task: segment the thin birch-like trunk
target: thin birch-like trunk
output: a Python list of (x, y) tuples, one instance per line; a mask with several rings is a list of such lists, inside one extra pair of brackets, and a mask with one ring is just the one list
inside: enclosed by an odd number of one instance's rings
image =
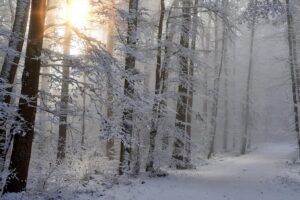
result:
[[(250, 145), (250, 139), (251, 139), (249, 134), (250, 114), (250, 103), (251, 103), (250, 99), (252, 83), (253, 69), (253, 61), (254, 41), (256, 28), (255, 26), (257, 15), (256, 17), (256, 12), (252, 17), (250, 26), (251, 32), (250, 39), (249, 58), (248, 72), (246, 90), (246, 103), (245, 107), (244, 132), (242, 138), (241, 154), (243, 155), (246, 153), (247, 149)], [(257, 3), (257, 0), (251, 0), (251, 4), (256, 7)]]
[(158, 28), (157, 40), (158, 46), (157, 51), (157, 55), (156, 60), (157, 58), (156, 71), (155, 93), (155, 95), (156, 95), (154, 100), (153, 111), (153, 118), (151, 121), (151, 129), (149, 134), (150, 138), (150, 143), (146, 167), (146, 171), (153, 172), (154, 172), (154, 159), (155, 141), (158, 129), (158, 126), (159, 116), (161, 113), (161, 105), (160, 101), (157, 96), (162, 93), (161, 92), (160, 90), (162, 82), (161, 78), (162, 54), (162, 42), (163, 30), (163, 26), (165, 11), (165, 0), (161, 0), (160, 3), (160, 16)]
[[(174, 0), (167, 17), (166, 22), (166, 26), (165, 30), (166, 33), (165, 40), (164, 57), (162, 62), (161, 73), (161, 80), (162, 82), (160, 86), (161, 86), (161, 94), (165, 94), (166, 91), (167, 93), (168, 86), (169, 68), (169, 64), (171, 60), (171, 57), (174, 52), (172, 44), (174, 39), (176, 23), (174, 21), (174, 15), (173, 17), (174, 8), (179, 6), (179, 1), (181, 0)], [(167, 132), (163, 133), (162, 140), (162, 149), (163, 151), (167, 149), (169, 145), (169, 136)], [(162, 112), (167, 108), (167, 99), (163, 98), (160, 103), (161, 108), (160, 108)]]
[[(112, 56), (113, 52), (113, 46), (114, 46), (113, 42), (114, 38), (115, 20), (115, 2), (116, 1), (112, 0), (110, 5), (111, 7), (110, 21), (108, 23), (108, 28), (107, 26), (108, 31), (107, 36), (107, 50)], [(113, 89), (111, 73), (109, 73), (107, 79), (107, 101), (108, 99), (107, 106), (107, 116), (109, 121), (111, 121), (113, 116), (113, 108), (112, 104), (113, 100)], [(109, 138), (106, 144), (106, 156), (107, 156), (109, 160), (113, 160), (115, 156), (114, 142), (114, 138)], [(110, 134), (112, 134), (110, 129)]]
[(61, 98), (60, 104), (59, 123), (59, 134), (58, 138), (57, 157), (57, 162), (58, 164), (62, 162), (65, 158), (66, 150), (66, 146), (68, 119), (68, 112), (69, 92), (69, 88), (70, 64), (69, 60), (70, 52), (70, 47), (72, 35), (71, 20), (70, 12), (72, 3), (72, 0), (67, 0), (67, 22), (65, 27), (65, 31), (63, 47), (63, 52), (64, 56), (62, 74)]
[[(209, 150), (207, 158), (210, 159), (214, 153), (216, 132), (217, 126), (218, 107), (219, 95), (219, 86), (222, 69), (219, 67), (223, 65), (219, 65), (219, 19), (216, 13), (215, 16), (215, 53), (214, 57), (215, 61), (215, 68), (214, 72), (215, 78), (214, 76), (213, 91), (212, 114), (210, 124), (211, 124), (210, 131), (210, 137)], [(220, 0), (217, 0), (216, 2), (217, 6)]]
[[(192, 167), (191, 160), (191, 141), (192, 121), (193, 106), (194, 82), (193, 84), (194, 72), (195, 64), (193, 60), (191, 58), (190, 61), (188, 78), (188, 82), (189, 86), (188, 91), (188, 99), (187, 103), (186, 120), (187, 121), (186, 128), (186, 133), (185, 152), (185, 156), (184, 160), (185, 164), (185, 168), (190, 168)], [(199, 0), (194, 0), (194, 7), (192, 10), (192, 17), (191, 42), (191, 46), (190, 48), (193, 52), (194, 53), (196, 49), (196, 45), (198, 33), (197, 34), (198, 28), (198, 22), (199, 24), (198, 18), (198, 14)]]
[(227, 16), (227, 11), (226, 13), (228, 6), (228, 0), (223, 0), (222, 2), (222, 6), (224, 10), (223, 13), (223, 21), (222, 48), (222, 61), (223, 59), (222, 65), (224, 66), (220, 67), (224, 69), (224, 99), (224, 123), (223, 142), (223, 149), (225, 152), (228, 150), (228, 146), (229, 126), (229, 116), (228, 97), (229, 99), (228, 92), (228, 66), (228, 49), (227, 51), (228, 45), (228, 37), (229, 37), (226, 23), (224, 20)]
[[(204, 130), (206, 134), (209, 134), (208, 113), (209, 105), (209, 101), (208, 101), (210, 94), (209, 94), (208, 75), (208, 71), (207, 66), (204, 70), (204, 96), (205, 94), (203, 105), (203, 116)], [(208, 24), (208, 29), (205, 33), (205, 46), (203, 41), (203, 45), (206, 58), (207, 57), (209, 56), (210, 50), (211, 31), (212, 21), (211, 17), (209, 15)]]

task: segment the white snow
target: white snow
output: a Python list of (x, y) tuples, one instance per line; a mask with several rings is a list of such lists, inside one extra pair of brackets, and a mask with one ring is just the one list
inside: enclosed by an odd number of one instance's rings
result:
[[(226, 158), (222, 158), (216, 159), (205, 166), (201, 166), (197, 170), (181, 171), (171, 171), (169, 176), (165, 178), (157, 178), (149, 180), (145, 180), (145, 184), (141, 184), (141, 181), (136, 181), (133, 185), (127, 186), (118, 186), (111, 191), (112, 195), (105, 199), (126, 200), (218, 200), (295, 200), (300, 199), (300, 166), (294, 169), (294, 173), (289, 172), (288, 161), (295, 157), (295, 146), (288, 144), (267, 144), (245, 156)], [(294, 176), (298, 168), (298, 176)]]
[(74, 188), (74, 191), (62, 191), (58, 194), (27, 194), (23, 195), (11, 194), (5, 198), (7, 200), (28, 199), (70, 199), (91, 200), (95, 199), (112, 200), (296, 200), (300, 199), (300, 163), (292, 162), (296, 157), (296, 145), (284, 143), (282, 144), (266, 144), (262, 145), (248, 155), (236, 157), (217, 157), (209, 161), (206, 165), (200, 166), (194, 170), (186, 170), (180, 171), (174, 170), (168, 171), (169, 176), (161, 178), (155, 178), (141, 177), (128, 180), (119, 179), (117, 184), (109, 186), (103, 183), (96, 185), (97, 180), (93, 180), (85, 186), (88, 192), (80, 192)]

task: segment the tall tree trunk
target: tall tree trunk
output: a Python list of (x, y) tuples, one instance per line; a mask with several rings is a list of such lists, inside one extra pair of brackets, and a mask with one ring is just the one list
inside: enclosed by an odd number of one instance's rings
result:
[[(232, 60), (233, 60), (232, 65), (232, 75), (230, 83), (231, 81), (232, 95), (231, 93), (232, 99), (232, 116), (238, 116), (236, 100), (237, 96), (236, 89), (236, 81), (237, 83), (236, 74), (237, 63), (236, 54), (237, 47), (236, 42), (237, 39), (236, 36), (234, 36), (232, 44), (233, 51)], [(238, 120), (238, 118), (234, 117), (234, 120), (232, 124), (232, 131), (233, 129), (232, 136), (232, 150), (234, 151), (236, 150), (237, 136), (237, 128), (239, 123), (237, 122)]]
[[(236, 98), (237, 100), (237, 93), (236, 88), (237, 78), (236, 74), (237, 64), (237, 37), (235, 34), (232, 39), (232, 71), (230, 81), (230, 85), (232, 89), (232, 94), (229, 96), (232, 96), (231, 104), (232, 106), (231, 112), (233, 117), (232, 126), (232, 150), (235, 152), (237, 144), (238, 133), (237, 129), (240, 123), (238, 123), (238, 120), (241, 118), (237, 118), (238, 114), (237, 110), (237, 106), (238, 104)], [(236, 20), (237, 16), (237, 9), (233, 14), (233, 15)], [(239, 2), (235, 1), (234, 2), (234, 6), (239, 6)]]
[(71, 23), (71, 13), (70, 15), (71, 10), (72, 0), (67, 0), (67, 22), (65, 27), (65, 31), (63, 49), (64, 58), (63, 62), (62, 77), (61, 98), (60, 105), (59, 128), (58, 146), (57, 153), (57, 163), (59, 163), (63, 161), (65, 157), (66, 146), (67, 130), (68, 112), (69, 92), (69, 88), (70, 64), (69, 60), (70, 52), (70, 47), (72, 34)]
[[(125, 59), (125, 70), (128, 72), (132, 71), (135, 67), (136, 60), (133, 52), (135, 52), (137, 48), (137, 38), (136, 38), (138, 18), (138, 6), (139, 0), (129, 0), (129, 11), (127, 33), (127, 47), (131, 50), (126, 52)], [(133, 108), (125, 108), (123, 114), (123, 129), (124, 137), (121, 142), (120, 159), (119, 174), (122, 175), (130, 172), (130, 166), (131, 144), (131, 139), (133, 132)], [(125, 78), (124, 90), (124, 94), (130, 98), (132, 98), (134, 94), (134, 83)]]
[[(51, 140), (52, 136), (48, 133), (51, 129), (52, 122), (49, 116), (48, 110), (50, 102), (49, 103), (50, 83), (50, 67), (46, 63), (41, 65), (40, 85), (40, 89), (38, 102), (40, 108), (38, 112), (36, 124), (38, 127), (38, 131), (35, 132), (34, 142), (37, 143), (38, 155), (38, 161), (36, 166), (37, 172), (35, 173), (41, 174), (38, 178), (36, 185), (36, 189), (39, 191), (43, 191), (44, 188), (45, 176), (42, 175), (45, 173), (45, 169), (49, 166), (49, 160), (43, 157), (48, 154), (49, 150), (52, 149), (51, 144)], [(45, 27), (47, 27), (56, 23), (56, 16), (59, 9), (54, 9), (58, 4), (58, 0), (47, 0), (47, 7)], [(54, 50), (51, 45), (53, 44), (52, 38), (45, 37), (43, 43), (43, 50), (48, 51)], [(45, 35), (53, 33), (55, 31), (55, 27), (49, 29), (45, 28)]]
[(83, 84), (84, 84), (83, 88), (83, 92), (82, 96), (83, 94), (82, 101), (83, 99), (82, 105), (83, 103), (82, 112), (82, 117), (81, 121), (82, 119), (81, 130), (81, 149), (84, 150), (85, 142), (86, 126), (85, 122), (86, 124), (86, 81), (87, 83), (86, 78), (86, 74), (84, 71), (83, 76)]
[(290, 69), (292, 84), (292, 88), (294, 108), (294, 113), (295, 129), (297, 136), (297, 140), (299, 151), (299, 156), (300, 154), (300, 139), (299, 120), (299, 112), (298, 107), (299, 95), (299, 91), (300, 85), (299, 87), (300, 79), (300, 73), (297, 61), (296, 36), (295, 34), (294, 21), (292, 10), (292, 5), (290, 2), (290, 0), (286, 0), (286, 8), (288, 28), (288, 36), (289, 56), (289, 61)]
[[(13, 84), (15, 79), (16, 74), (22, 51), (23, 47), (25, 34), (28, 20), (28, 16), (30, 4), (30, 0), (18, 0), (12, 30), (8, 46), (8, 51), (5, 58), (1, 71), (0, 78), (0, 84), (8, 83), (9, 84)], [(6, 144), (6, 131), (5, 127), (6, 119), (1, 117), (0, 122), (0, 172), (2, 172), (4, 168), (7, 149), (10, 148)], [(10, 104), (11, 99), (11, 95), (6, 95), (1, 97), (0, 102), (6, 104)], [(13, 88), (10, 87), (6, 89), (8, 93), (11, 92)]]
[[(9, 50), (6, 55), (1, 71), (0, 77), (6, 81), (10, 84), (14, 82), (17, 70), (21, 55), (23, 47), (25, 34), (28, 20), (28, 17), (30, 2), (29, 0), (18, 0), (17, 3), (15, 18), (8, 46)], [(10, 103), (10, 96), (5, 97), (5, 103)], [(13, 91), (11, 87), (9, 91)], [(3, 84), (2, 80), (1, 81)]]
[(187, 119), (186, 112), (187, 114), (188, 97), (187, 99), (188, 93), (188, 88), (187, 84), (189, 75), (189, 64), (190, 59), (186, 52), (189, 47), (190, 40), (191, 18), (191, 10), (192, 4), (191, 0), (182, 0), (182, 22), (180, 42), (181, 47), (181, 51), (179, 57), (179, 84), (178, 89), (179, 97), (177, 101), (177, 112), (175, 125), (181, 133), (175, 137), (175, 138), (172, 156), (172, 161), (176, 168), (181, 169), (187, 168), (184, 162), (185, 153), (186, 155), (185, 148), (185, 143), (187, 139), (187, 134), (186, 129)]
[[(186, 131), (185, 156), (185, 168), (190, 168), (192, 167), (191, 160), (191, 133), (193, 104), (193, 97), (194, 85), (193, 81), (195, 64), (193, 60), (191, 58), (190, 60), (189, 70), (188, 81), (189, 86), (188, 91), (188, 99), (187, 103), (186, 120), (187, 122), (186, 127)], [(192, 36), (191, 43), (191, 50), (195, 53), (196, 48), (198, 25), (199, 21), (198, 20), (198, 14), (199, 0), (194, 0), (194, 7), (192, 10), (192, 29), (191, 38)]]
[[(215, 74), (213, 86), (214, 87), (213, 94), (212, 113), (211, 119), (210, 124), (211, 122), (210, 139), (209, 150), (208, 155), (208, 159), (211, 158), (214, 152), (215, 141), (217, 125), (218, 108), (219, 94), (219, 89), (220, 79), (222, 71), (219, 64), (219, 37), (219, 19), (216, 13), (215, 15), (215, 59)], [(217, 0), (216, 2), (217, 6), (220, 0)]]
[(227, 51), (228, 45), (228, 30), (226, 23), (224, 19), (227, 17), (228, 1), (229, 0), (223, 0), (222, 2), (222, 6), (224, 10), (223, 13), (223, 27), (222, 50), (222, 63), (220, 63), (224, 66), (220, 67), (224, 69), (224, 110), (225, 108), (224, 115), (224, 123), (223, 142), (223, 150), (226, 151), (228, 150), (228, 146), (229, 126), (229, 118), (228, 97), (228, 78), (229, 80), (228, 73), (228, 55)]
[[(209, 101), (208, 101), (210, 94), (209, 94), (208, 75), (208, 70), (206, 67), (204, 70), (204, 94), (203, 111), (203, 116), (204, 130), (206, 134), (209, 134), (208, 117)], [(209, 17), (208, 22), (208, 26), (207, 31), (203, 32), (206, 34), (204, 35), (206, 42), (205, 40), (205, 44), (203, 41), (203, 46), (205, 53), (205, 57), (207, 57), (208, 58), (210, 51), (211, 34), (212, 20), (210, 16)]]
[[(111, 14), (110, 20), (108, 23), (108, 28), (107, 26), (108, 31), (107, 36), (107, 51), (111, 54), (113, 54), (113, 46), (115, 23), (115, 1), (113, 0), (111, 2)], [(111, 73), (109, 73), (107, 79), (107, 101), (108, 99), (107, 106), (107, 116), (109, 121), (113, 120), (112, 119), (113, 111), (112, 101), (113, 103), (113, 96), (112, 91), (113, 93), (112, 77)], [(110, 159), (108, 160), (113, 160), (115, 155), (114, 142), (114, 138), (110, 138), (107, 142), (106, 145), (106, 156)]]
[[(249, 126), (250, 120), (249, 122), (250, 114), (250, 95), (252, 84), (253, 63), (253, 52), (254, 48), (255, 28), (256, 28), (255, 25), (257, 16), (256, 12), (252, 17), (250, 26), (251, 32), (250, 39), (249, 58), (248, 72), (246, 90), (246, 103), (245, 108), (244, 133), (242, 137), (242, 142), (241, 153), (243, 156), (246, 152), (248, 146), (249, 148), (249, 142), (250, 138), (249, 133)], [(252, 4), (252, 6), (256, 7), (257, 3), (257, 0), (251, 0), (250, 4)]]
[(41, 55), (43, 40), (46, 6), (46, 0), (33, 0), (31, 3), (31, 13), (27, 47), (26, 52), (25, 66), (22, 77), (22, 85), (21, 94), (30, 98), (30, 102), (23, 98), (20, 98), (19, 105), (19, 113), (24, 119), (26, 123), (26, 126), (23, 132), (14, 136), (13, 146), (9, 169), (14, 171), (14, 174), (10, 174), (4, 190), (5, 193), (10, 192), (21, 192), (25, 190), (27, 181), (33, 139), (34, 131), (34, 125), (36, 112), (38, 88), (39, 84), (39, 79), (41, 60), (38, 59)]
[[(168, 69), (170, 61), (171, 61), (171, 57), (174, 52), (172, 44), (174, 39), (176, 23), (171, 21), (177, 18), (176, 17), (172, 15), (174, 11), (174, 8), (178, 7), (179, 5), (180, 0), (174, 0), (167, 17), (166, 22), (166, 26), (165, 30), (166, 34), (165, 38), (164, 57), (162, 61), (161, 74), (161, 83), (160, 85), (161, 89), (160, 93), (163, 94), (167, 91), (168, 87), (168, 83), (169, 69)], [(162, 150), (166, 150), (168, 148), (169, 144), (169, 137), (168, 133), (163, 133), (162, 140)], [(167, 107), (167, 99), (163, 98), (160, 103), (160, 109), (162, 113)]]
[(147, 159), (146, 167), (146, 171), (154, 172), (154, 159), (155, 141), (158, 129), (158, 124), (159, 116), (161, 112), (161, 105), (160, 101), (157, 96), (162, 93), (161, 92), (160, 90), (162, 82), (161, 78), (162, 74), (161, 75), (162, 57), (162, 41), (163, 29), (163, 25), (165, 14), (165, 0), (161, 0), (160, 3), (160, 16), (158, 28), (157, 41), (158, 44), (156, 62), (156, 73), (155, 92), (155, 96), (153, 108), (153, 117), (151, 121), (151, 128), (149, 136), (150, 136), (150, 144), (149, 151)]
[(134, 147), (132, 144), (132, 156), (131, 154), (132, 162), (132, 166), (131, 175), (135, 176), (136, 177), (140, 173), (141, 163), (141, 153), (140, 149), (141, 143), (141, 133), (142, 129), (138, 127), (138, 121), (137, 117), (135, 117), (133, 118), (134, 122), (134, 136), (133, 134), (134, 142)]

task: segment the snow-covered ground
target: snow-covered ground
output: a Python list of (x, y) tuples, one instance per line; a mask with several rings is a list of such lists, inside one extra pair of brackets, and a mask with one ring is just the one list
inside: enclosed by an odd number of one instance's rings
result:
[[(300, 163), (296, 163), (292, 162), (296, 155), (296, 146), (289, 144), (267, 144), (261, 146), (252, 152), (245, 156), (235, 157), (217, 157), (210, 161), (206, 165), (200, 166), (196, 170), (174, 171), (169, 171), (169, 176), (162, 178), (148, 178), (144, 177), (123, 181), (118, 180), (119, 184), (113, 185), (108, 188), (106, 184), (101, 184), (96, 187), (90, 188), (90, 192), (78, 194), (74, 191), (65, 195), (63, 190), (59, 195), (52, 196), (52, 199), (85, 199), (124, 200), (295, 200), (300, 199)], [(5, 199), (20, 199), (21, 195), (13, 195)], [(34, 197), (36, 199), (49, 199), (41, 194)], [(29, 199), (33, 199), (32, 195)]]
[(169, 176), (165, 178), (160, 178), (148, 180), (144, 183), (136, 181), (134, 185), (116, 187), (110, 192), (112, 195), (104, 199), (127, 200), (152, 200), (156, 199), (167, 200), (295, 200), (300, 199), (300, 166), (290, 165), (290, 161), (295, 155), (295, 147), (288, 144), (269, 144), (259, 148), (246, 156), (216, 159), (207, 165), (199, 167), (197, 170), (185, 171), (171, 171)]

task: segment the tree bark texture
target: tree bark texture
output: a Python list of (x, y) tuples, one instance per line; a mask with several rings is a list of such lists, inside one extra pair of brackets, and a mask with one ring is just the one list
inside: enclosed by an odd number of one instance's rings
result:
[(5, 187), (4, 192), (21, 192), (25, 190), (27, 181), (33, 139), (34, 131), (34, 125), (36, 113), (37, 99), (41, 61), (40, 58), (42, 50), (44, 29), (46, 6), (46, 0), (32, 0), (31, 5), (30, 24), (29, 28), (28, 41), (26, 52), (25, 66), (22, 77), (22, 85), (21, 94), (30, 98), (30, 102), (23, 98), (20, 98), (19, 105), (19, 114), (24, 118), (26, 125), (23, 132), (14, 136), (13, 146), (9, 169), (15, 173), (9, 175), (8, 180)]
[[(121, 140), (120, 159), (119, 174), (122, 175), (130, 172), (130, 166), (131, 144), (131, 139), (133, 132), (133, 109), (129, 107), (124, 109), (123, 116), (123, 130), (124, 136), (122, 142)], [(137, 38), (136, 38), (138, 18), (138, 6), (139, 0), (129, 0), (129, 11), (127, 33), (127, 40), (126, 44), (130, 51), (135, 52), (137, 48)], [(136, 68), (135, 67), (136, 60), (134, 55), (130, 52), (127, 51), (125, 57), (125, 71), (129, 72)], [(130, 98), (132, 98), (134, 94), (134, 83), (127, 79), (125, 79), (124, 90), (124, 94)]]

